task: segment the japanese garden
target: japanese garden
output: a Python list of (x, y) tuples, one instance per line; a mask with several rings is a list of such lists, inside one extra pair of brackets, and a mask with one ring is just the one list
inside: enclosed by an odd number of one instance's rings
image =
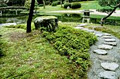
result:
[(0, 0), (0, 79), (120, 79), (120, 0)]

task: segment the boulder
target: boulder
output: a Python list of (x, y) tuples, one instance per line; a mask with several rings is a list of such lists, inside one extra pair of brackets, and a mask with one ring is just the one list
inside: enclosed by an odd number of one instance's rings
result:
[(51, 16), (41, 16), (43, 17), (38, 17), (34, 19), (35, 29), (39, 29), (40, 27), (44, 27), (45, 28), (49, 31), (54, 31), (58, 26), (58, 22), (57, 17)]

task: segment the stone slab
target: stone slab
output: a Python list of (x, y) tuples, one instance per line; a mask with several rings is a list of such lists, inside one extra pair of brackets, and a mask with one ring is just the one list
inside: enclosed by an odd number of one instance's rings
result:
[(77, 29), (83, 29), (83, 27), (74, 27)]
[(105, 39), (106, 42), (116, 42), (116, 39)]
[(101, 60), (105, 61), (109, 61), (116, 62), (117, 61), (116, 58), (106, 55), (100, 55), (98, 58)]
[(110, 63), (106, 62), (105, 63), (101, 63), (101, 66), (106, 70), (114, 71), (120, 66), (118, 64), (113, 62), (114, 63)]
[(103, 71), (105, 72), (100, 72), (99, 75), (100, 78), (105, 79), (118, 79), (116, 77), (116, 73), (111, 71)]
[(99, 49), (95, 50), (92, 52), (96, 53), (100, 55), (106, 55), (107, 53), (107, 51)]
[(94, 34), (98, 37), (100, 37), (104, 34)]
[(87, 24), (81, 24), (77, 25), (77, 27), (83, 27), (89, 25)]
[(111, 36), (111, 34), (105, 33), (102, 35), (107, 36)]
[(113, 48), (113, 46), (102, 44), (103, 45), (99, 45), (98, 48), (100, 49), (109, 50)]
[(112, 39), (114, 37), (110, 36), (103, 36), (104, 39)]
[(117, 42), (104, 42), (104, 44), (115, 46), (117, 45)]

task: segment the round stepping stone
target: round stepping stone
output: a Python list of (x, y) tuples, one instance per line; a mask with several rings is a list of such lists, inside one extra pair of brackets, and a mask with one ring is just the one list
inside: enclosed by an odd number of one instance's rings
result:
[(120, 66), (116, 63), (111, 63), (105, 62), (107, 63), (101, 63), (101, 65), (105, 70), (109, 70), (114, 71)]
[(94, 34), (98, 37), (100, 37), (104, 34)]
[(99, 45), (98, 48), (100, 49), (109, 50), (113, 48), (113, 46), (102, 44), (104, 45)]
[(104, 39), (112, 39), (112, 37), (110, 36), (103, 36)]
[(104, 55), (107, 54), (107, 51), (99, 49), (92, 51), (100, 55)]
[(117, 40), (115, 39), (105, 39), (106, 42), (115, 42)]
[(108, 61), (116, 62), (116, 59), (113, 57), (106, 55), (102, 56), (104, 55), (100, 55), (98, 58), (101, 60)]
[(83, 27), (74, 27), (77, 29), (83, 29)]
[(103, 71), (105, 72), (100, 72), (99, 75), (100, 78), (105, 79), (117, 79), (116, 76), (115, 72), (109, 71)]
[(104, 44), (115, 46), (117, 45), (117, 42), (104, 42)]
[(105, 33), (104, 32), (104, 36), (111, 36), (111, 34)]

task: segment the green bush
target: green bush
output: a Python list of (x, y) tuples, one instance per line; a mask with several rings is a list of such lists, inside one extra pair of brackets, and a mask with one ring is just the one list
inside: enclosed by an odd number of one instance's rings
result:
[(7, 7), (7, 4), (3, 3), (1, 5), (0, 3), (0, 7)]
[(65, 3), (64, 6), (64, 8), (70, 7), (71, 9), (71, 3)]
[(52, 3), (52, 6), (56, 6), (60, 4), (60, 1), (56, 1)]
[(81, 4), (79, 3), (72, 3), (71, 6), (72, 9), (81, 8)]
[(114, 9), (110, 8), (101, 8), (103, 9), (99, 9), (96, 11), (108, 13), (112, 11)]
[(57, 32), (52, 33), (44, 31), (42, 35), (44, 37), (52, 44), (53, 44), (54, 48), (57, 49), (60, 55), (65, 56), (71, 61), (69, 62), (73, 64), (77, 67), (75, 67), (75, 72), (73, 73), (78, 73), (80, 76), (81, 79), (84, 75), (85, 76), (87, 70), (90, 65), (89, 57), (90, 58), (88, 51), (91, 45), (93, 45), (97, 40), (96, 36), (95, 36), (92, 34), (81, 30), (75, 29), (71, 27), (65, 26), (61, 26), (55, 31)]

